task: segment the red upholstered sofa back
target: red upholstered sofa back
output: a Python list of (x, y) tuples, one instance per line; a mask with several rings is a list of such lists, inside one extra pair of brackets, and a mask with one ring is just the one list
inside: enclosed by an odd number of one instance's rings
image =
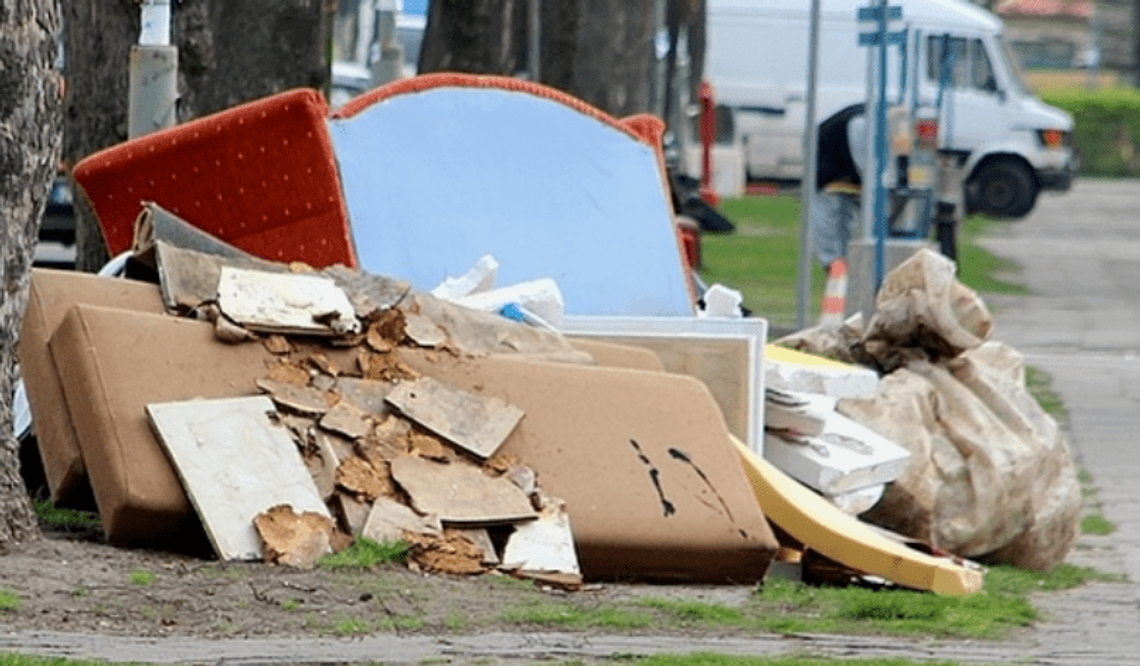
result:
[(114, 255), (131, 248), (134, 223), (146, 201), (153, 201), (196, 226), (256, 256), (275, 261), (302, 261), (318, 268), (337, 263), (356, 267), (356, 256), (326, 124), (328, 109), (323, 99), (315, 90), (303, 89), (280, 93), (105, 149), (79, 162), (72, 175), (96, 213), (109, 252)]

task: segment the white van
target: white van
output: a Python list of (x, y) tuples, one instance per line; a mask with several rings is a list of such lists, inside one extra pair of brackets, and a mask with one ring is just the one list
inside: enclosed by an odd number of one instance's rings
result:
[[(902, 9), (902, 19), (890, 23), (890, 30), (908, 29), (905, 85), (900, 78), (903, 56), (898, 46), (889, 47), (888, 97), (892, 103), (911, 104), (916, 81), (919, 107), (933, 108), (938, 100), (943, 44), (948, 44), (953, 55), (953, 86), (945, 89), (940, 116), (940, 147), (960, 154), (964, 168), (968, 209), (1003, 217), (1021, 218), (1033, 208), (1039, 190), (1068, 190), (1076, 167), (1071, 142), (1073, 119), (1063, 111), (1046, 105), (1027, 92), (1002, 35), (1002, 23), (993, 15), (963, 0), (891, 0)], [(705, 71), (717, 103), (732, 108), (736, 136), (743, 146), (746, 173), (750, 179), (798, 179), (802, 176), (810, 9), (810, 0), (707, 0), (708, 50)], [(857, 45), (858, 33), (874, 26), (856, 21), (858, 7), (869, 5), (867, 0), (821, 0), (816, 118), (819, 122), (848, 105), (866, 101), (868, 48)]]

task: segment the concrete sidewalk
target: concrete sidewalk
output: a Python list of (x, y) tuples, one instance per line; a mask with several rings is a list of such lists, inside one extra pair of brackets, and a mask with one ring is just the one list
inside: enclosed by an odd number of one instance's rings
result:
[[(1136, 225), (1136, 211), (1140, 209), (1140, 181), (1078, 181), (1073, 192), (1061, 197), (1044, 197), (1036, 211), (1025, 220), (1007, 225), (1001, 236), (986, 241), (984, 245), (997, 255), (1015, 260), (1023, 268), (1017, 278), (1034, 293), (1028, 297), (986, 299), (998, 320), (993, 338), (1009, 343), (1026, 355), (1026, 362), (1051, 374), (1054, 389), (1062, 396), (1069, 414), (1069, 439), (1078, 463), (1092, 475), (1105, 515), (1118, 529), (1108, 540), (1119, 553), (1122, 567), (1132, 581), (1140, 581), (1140, 299), (1140, 225)], [(1134, 620), (1140, 620), (1140, 613), (1133, 607)]]

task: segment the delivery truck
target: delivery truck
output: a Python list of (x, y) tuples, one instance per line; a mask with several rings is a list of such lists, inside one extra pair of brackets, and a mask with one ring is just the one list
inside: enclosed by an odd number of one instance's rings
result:
[[(992, 14), (963, 0), (890, 0), (901, 9), (901, 18), (891, 21), (888, 29), (905, 33), (905, 43), (889, 47), (887, 86), (889, 103), (936, 112), (940, 149), (958, 156), (963, 169), (967, 210), (1008, 218), (1021, 218), (1032, 209), (1040, 191), (1064, 191), (1070, 187), (1077, 164), (1071, 144), (1073, 122), (1069, 114), (1045, 104), (1028, 92), (1015, 61), (1003, 37), (1001, 21)], [(803, 169), (803, 135), (805, 128), (811, 0), (707, 0), (708, 49), (706, 75), (718, 103), (731, 111), (733, 139), (741, 150), (748, 179), (800, 179)], [(870, 49), (858, 44), (858, 33), (875, 30), (876, 24), (857, 20), (858, 9), (869, 4), (864, 0), (821, 0), (817, 65), (816, 118), (821, 121), (851, 104), (867, 101)]]

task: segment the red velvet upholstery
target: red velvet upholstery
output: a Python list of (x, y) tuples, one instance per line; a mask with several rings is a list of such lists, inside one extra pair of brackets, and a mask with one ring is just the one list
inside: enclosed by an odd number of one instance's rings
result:
[(82, 160), (72, 174), (96, 213), (111, 255), (130, 249), (134, 223), (145, 201), (153, 201), (194, 225), (256, 256), (275, 261), (302, 261), (318, 268), (339, 262), (355, 268), (356, 258), (326, 121), (328, 110), (323, 98), (314, 90), (302, 89), (280, 93), (108, 148)]

